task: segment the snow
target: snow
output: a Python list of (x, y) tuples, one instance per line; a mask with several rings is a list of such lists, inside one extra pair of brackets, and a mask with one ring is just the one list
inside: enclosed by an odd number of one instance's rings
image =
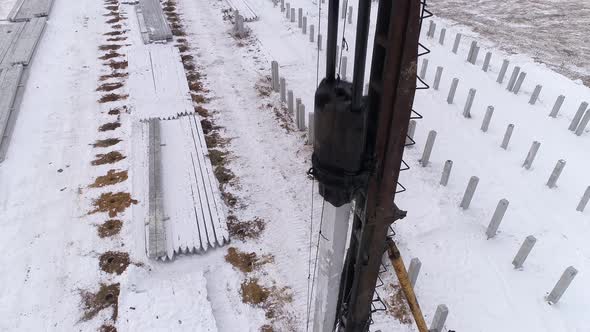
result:
[(7, 18), (14, 5), (17, 1), (18, 0), (3, 0), (1, 1), (0, 2), (0, 21), (5, 20), (7, 20)]
[[(268, 104), (277, 105), (278, 94), (260, 98), (254, 84), (270, 73), (270, 61), (278, 60), (289, 89), (311, 110), (316, 81), (317, 51), (312, 43), (267, 0), (250, 0), (260, 20), (245, 25), (252, 30), (250, 38), (238, 41), (230, 35), (231, 23), (222, 19), (223, 2), (200, 0), (179, 0), (178, 11), (182, 13), (197, 64), (204, 75), (211, 102), (206, 106), (214, 114), (215, 124), (225, 127), (222, 135), (231, 139), (232, 158), (228, 167), (239, 177), (239, 184), (230, 190), (240, 197), (244, 207), (235, 212), (242, 221), (258, 217), (268, 221), (261, 239), (245, 242), (233, 239), (231, 245), (243, 251), (274, 255), (274, 262), (246, 276), (224, 261), (225, 250), (210, 250), (201, 256), (181, 256), (169, 263), (146, 259), (143, 217), (146, 210), (145, 178), (133, 170), (143, 163), (137, 119), (157, 115), (154, 109), (142, 114), (141, 91), (129, 81), (124, 93), (129, 93), (131, 114), (121, 114), (122, 127), (115, 133), (124, 140), (114, 147), (128, 157), (112, 167), (130, 170), (130, 181), (107, 188), (87, 189), (96, 176), (105, 174), (111, 166), (89, 167), (94, 155), (111, 149), (91, 149), (88, 144), (110, 136), (95, 129), (111, 119), (104, 113), (108, 108), (97, 104), (96, 79), (106, 72), (96, 58), (105, 30), (102, 2), (56, 0), (44, 35), (37, 49), (6, 161), (0, 164), (0, 249), (3, 253), (0, 295), (0, 330), (95, 330), (110, 313), (102, 312), (97, 319), (81, 323), (79, 289), (96, 290), (100, 282), (120, 282), (118, 330), (258, 331), (267, 321), (262, 310), (240, 302), (240, 283), (247, 277), (257, 277), (265, 286), (289, 287), (294, 301), (286, 306), (287, 318), (277, 322), (279, 331), (300, 331), (305, 329), (311, 225), (314, 243), (319, 229), (320, 198), (305, 173), (310, 166), (311, 146), (304, 146), (304, 132), (285, 132)], [(408, 211), (408, 217), (395, 225), (397, 241), (407, 263), (415, 256), (423, 262), (415, 290), (428, 323), (437, 305), (444, 303), (450, 308), (446, 328), (463, 331), (587, 331), (586, 308), (590, 306), (589, 274), (590, 250), (587, 245), (589, 211), (580, 213), (574, 210), (590, 179), (587, 169), (590, 133), (575, 136), (566, 129), (579, 104), (590, 96), (589, 89), (553, 71), (526, 55), (509, 55), (497, 49), (494, 42), (478, 36), (482, 48), (477, 67), (465, 62), (469, 40), (477, 35), (451, 21), (435, 18), (438, 26), (434, 40), (424, 40), (432, 49), (426, 81), (432, 83), (436, 66), (445, 66), (440, 91), (418, 91), (414, 108), (425, 116), (416, 126), (416, 146), (407, 150), (405, 160), (413, 168), (403, 173), (400, 181), (409, 190), (396, 198), (399, 207)], [(129, 191), (139, 203), (116, 218), (125, 220), (121, 235), (110, 240), (97, 238), (95, 226), (105, 220), (106, 215), (89, 214), (91, 201), (106, 191)], [(527, 72), (527, 77), (518, 96), (494, 82), (503, 58)], [(97, 256), (108, 250), (128, 251), (133, 262), (121, 276), (108, 275), (98, 269)], [(559, 303), (550, 307), (543, 298), (570, 264), (581, 271)], [(486, 241), (485, 230), (498, 200), (508, 198), (510, 205), (496, 237)], [(522, 270), (513, 270), (511, 262), (525, 237), (533, 234), (538, 240)], [(481, 179), (470, 209), (463, 211), (457, 207), (469, 178), (475, 174)], [(414, 331), (385, 313), (378, 313), (371, 330)], [(122, 50), (127, 54), (142, 41), (132, 7), (122, 6), (127, 15), (130, 47)], [(428, 131), (435, 129), (438, 133), (429, 167), (417, 165)], [(544, 185), (559, 158), (568, 162), (555, 190)], [(531, 170), (520, 168), (533, 140), (541, 141), (541, 148)], [(303, 7), (309, 21), (317, 25), (317, 3), (297, 0), (290, 4)], [(478, 90), (469, 120), (461, 115), (467, 92), (472, 87)], [(437, 185), (446, 159), (455, 162), (448, 187)], [(488, 133), (478, 130), (487, 105), (496, 107)], [(498, 148), (507, 124), (515, 123), (515, 131), (507, 151)], [(354, 25), (347, 27), (349, 73), (353, 73)], [(454, 105), (445, 104), (451, 78), (461, 79)], [(384, 299), (390, 297), (395, 277), (387, 271), (380, 293)], [(567, 96), (557, 120), (547, 116), (559, 94)], [(449, 51), (456, 32), (465, 34), (458, 56)], [(535, 84), (544, 85), (537, 106), (527, 104)], [(491, 73), (480, 70), (484, 53), (493, 51)], [(436, 44), (441, 26), (448, 28), (446, 46)], [(322, 35), (327, 22), (325, 5), (322, 10)], [(320, 78), (325, 69), (322, 60), (318, 61)], [(171, 84), (177, 84), (176, 78), (164, 78)]]

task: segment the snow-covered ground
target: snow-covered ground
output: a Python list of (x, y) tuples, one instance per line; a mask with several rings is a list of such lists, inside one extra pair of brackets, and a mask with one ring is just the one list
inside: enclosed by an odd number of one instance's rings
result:
[(452, 20), (452, 25), (462, 24), (469, 27), (474, 32), (493, 41), (496, 47), (511, 53), (528, 54), (535, 60), (546, 64), (554, 70), (574, 79), (581, 79), (586, 85), (590, 87), (590, 36), (589, 32), (590, 2), (586, 0), (529, 0), (525, 1), (519, 0), (499, 1), (489, 0), (483, 1), (461, 0), (437, 0), (429, 2), (432, 11), (438, 16)]
[(17, 0), (4, 0), (0, 1), (0, 20), (6, 20), (10, 12)]
[[(223, 18), (224, 1), (178, 0), (177, 10), (181, 15), (198, 69), (203, 74), (213, 120), (230, 143), (231, 160), (228, 166), (239, 180), (231, 189), (244, 207), (232, 211), (240, 220), (265, 219), (266, 228), (259, 239), (246, 241), (235, 240), (230, 244), (242, 251), (274, 256), (275, 261), (245, 275), (224, 261), (225, 249), (212, 250), (203, 255), (181, 257), (170, 263), (149, 261), (144, 254), (144, 222), (133, 217), (147, 208), (143, 201), (116, 217), (125, 223), (119, 236), (103, 240), (96, 235), (96, 226), (108, 218), (105, 214), (89, 214), (91, 201), (106, 191), (129, 191), (134, 198), (143, 197), (136, 184), (144, 180), (132, 173), (130, 181), (99, 189), (87, 188), (96, 176), (105, 174), (110, 166), (90, 167), (95, 154), (111, 151), (88, 145), (111, 134), (95, 130), (110, 119), (105, 106), (97, 104), (97, 78), (105, 73), (97, 50), (108, 30), (102, 2), (56, 0), (45, 34), (37, 50), (6, 162), (0, 164), (0, 249), (4, 250), (0, 281), (0, 331), (95, 331), (110, 315), (106, 309), (90, 322), (82, 321), (80, 290), (96, 291), (99, 283), (120, 283), (118, 331), (256, 331), (269, 322), (263, 309), (242, 303), (240, 286), (245, 279), (257, 277), (264, 286), (286, 287), (293, 300), (285, 301), (280, 320), (272, 322), (276, 331), (305, 331), (310, 239), (310, 214), (314, 217), (312, 237), (315, 244), (321, 205), (306, 174), (311, 151), (302, 132), (286, 132), (273, 110), (279, 95), (261, 96), (254, 85), (270, 73), (270, 61), (277, 60), (288, 85), (311, 112), (316, 81), (317, 55), (315, 45), (268, 0), (249, 0), (260, 20), (246, 24), (252, 35), (240, 41), (231, 36), (231, 23)], [(566, 129), (579, 104), (590, 96), (589, 89), (537, 63), (528, 55), (509, 55), (495, 48), (502, 41), (478, 38), (482, 49), (477, 67), (465, 62), (470, 38), (477, 35), (467, 27), (437, 17), (437, 38), (423, 41), (432, 48), (426, 81), (431, 84), (436, 66), (444, 66), (440, 90), (417, 91), (414, 108), (425, 116), (416, 129), (417, 145), (406, 151), (406, 160), (413, 168), (403, 173), (400, 181), (409, 190), (397, 197), (400, 208), (408, 210), (408, 217), (396, 225), (396, 237), (407, 263), (413, 256), (421, 259), (423, 266), (415, 289), (428, 322), (441, 302), (450, 308), (446, 328), (461, 331), (589, 331), (584, 309), (590, 307), (588, 228), (590, 210), (580, 214), (575, 208), (584, 190), (590, 183), (589, 162), (590, 132), (577, 137)], [(123, 141), (114, 148), (128, 156), (113, 167), (127, 170), (137, 155), (132, 125), (139, 117), (133, 114), (121, 114), (121, 127), (113, 133)], [(504, 57), (522, 68), (528, 74), (519, 95), (513, 95), (494, 81)], [(108, 250), (128, 251), (133, 263), (119, 277), (99, 270), (98, 255)], [(550, 306), (544, 299), (565, 268), (573, 264), (580, 272), (559, 304)], [(497, 237), (486, 241), (485, 229), (500, 198), (511, 202)], [(122, 5), (128, 38), (121, 54), (142, 42), (132, 6)], [(526, 236), (534, 235), (538, 241), (522, 271), (512, 269), (511, 260)], [(294, 0), (291, 5), (303, 8), (310, 24), (322, 18), (322, 33), (325, 37), (327, 3), (319, 16), (316, 1)], [(402, 324), (386, 313), (375, 315), (374, 331), (414, 331), (413, 326)], [(481, 180), (469, 211), (457, 207), (469, 178), (475, 174)], [(439, 132), (429, 167), (417, 165), (429, 130)], [(568, 162), (556, 188), (551, 190), (544, 185), (559, 158)], [(530, 171), (520, 167), (533, 140), (541, 141), (541, 149)], [(437, 185), (443, 165), (448, 158), (455, 162), (448, 187)], [(471, 119), (461, 117), (468, 89), (477, 88)], [(355, 23), (347, 26), (349, 77), (352, 72)], [(515, 131), (507, 152), (498, 147), (508, 123), (515, 123)], [(496, 109), (488, 133), (478, 130), (487, 105)], [(396, 278), (388, 271), (379, 294), (388, 301)], [(461, 80), (453, 106), (445, 103), (450, 83), (455, 76)], [(557, 120), (547, 116), (559, 94), (567, 95)], [(493, 51), (492, 70), (485, 74), (480, 68), (484, 52)], [(456, 32), (466, 34), (458, 55), (449, 52)], [(538, 104), (532, 106), (527, 103), (535, 84), (544, 85)], [(439, 27), (447, 27), (447, 42), (443, 47), (437, 44)], [(320, 80), (324, 70), (322, 50), (319, 63)]]

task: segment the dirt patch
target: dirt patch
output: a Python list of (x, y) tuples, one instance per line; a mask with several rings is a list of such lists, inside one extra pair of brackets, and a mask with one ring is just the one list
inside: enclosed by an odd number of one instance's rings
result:
[(121, 22), (119, 21), (123, 20), (123, 18), (119, 16), (117, 17), (113, 17), (115, 18), (106, 21), (107, 24), (111, 24)]
[(259, 98), (260, 97), (267, 97), (271, 95), (272, 90), (271, 81), (271, 77), (269, 76), (264, 76), (255, 83), (255, 88), (258, 93)]
[(116, 82), (118, 83), (105, 83), (99, 86), (96, 90), (96, 91), (100, 91), (109, 92), (120, 88), (124, 86), (124, 84), (120, 82)]
[(118, 122), (110, 122), (112, 123), (107, 123), (100, 126), (98, 130), (101, 132), (107, 131), (111, 131), (116, 129), (120, 127), (122, 125)]
[(228, 207), (234, 208), (237, 206), (238, 202), (238, 198), (234, 195), (231, 193), (226, 191), (222, 191), (221, 195), (223, 200)]
[(205, 138), (206, 144), (208, 148), (221, 148), (226, 146), (229, 142), (229, 140), (221, 137), (218, 132), (211, 132), (210, 134), (205, 136)]
[(387, 313), (397, 319), (400, 323), (408, 325), (413, 323), (413, 319), (411, 313), (404, 296), (403, 291), (399, 285), (393, 285), (392, 283), (391, 287), (393, 288), (393, 293), (387, 302)]
[(102, 254), (99, 259), (99, 266), (101, 270), (108, 273), (113, 274), (121, 275), (127, 268), (130, 263), (129, 254), (124, 252), (119, 252), (109, 251)]
[(80, 292), (82, 300), (84, 314), (83, 315), (82, 320), (87, 321), (93, 318), (101, 311), (108, 308), (112, 308), (111, 317), (112, 321), (116, 321), (118, 316), (118, 298), (120, 291), (120, 284), (118, 283), (109, 285), (105, 284), (101, 284), (99, 290), (95, 293), (83, 290)]
[(103, 45), (99, 46), (99, 50), (104, 51), (115, 51), (123, 47), (121, 46), (123, 45), (111, 44), (106, 44), (108, 45)]
[(108, 60), (114, 58), (123, 56), (123, 54), (121, 54), (115, 51), (111, 51), (107, 53), (100, 57), (98, 58), (101, 60)]
[(197, 81), (189, 81), (188, 84), (189, 86), (189, 90), (193, 92), (209, 92), (203, 88), (202, 83), (201, 83)]
[(97, 188), (115, 184), (120, 183), (128, 179), (128, 171), (121, 171), (109, 170), (106, 175), (101, 176), (97, 177), (94, 183), (89, 186), (93, 188)]
[(107, 38), (106, 40), (110, 42), (114, 42), (125, 41), (129, 38), (126, 37), (116, 37), (112, 38)]
[(126, 106), (122, 106), (124, 107), (114, 108), (109, 110), (108, 113), (110, 115), (117, 115), (121, 114), (121, 111), (127, 111), (127, 107)]
[(258, 217), (248, 221), (240, 221), (234, 216), (231, 215), (227, 217), (227, 224), (230, 236), (238, 239), (244, 241), (248, 239), (257, 239), (264, 230), (266, 222), (262, 219)]
[(121, 140), (117, 138), (108, 138), (110, 139), (98, 140), (93, 144), (94, 149), (95, 148), (99, 147), (102, 148), (109, 147), (117, 144), (122, 141)]
[(99, 225), (97, 229), (99, 237), (102, 238), (110, 237), (119, 233), (121, 229), (123, 224), (121, 220), (111, 219), (106, 221), (103, 224)]
[(98, 154), (96, 155), (96, 159), (91, 162), (92, 165), (95, 166), (107, 164), (112, 164), (121, 160), (125, 159), (126, 157), (121, 154), (121, 153), (117, 151), (113, 151), (106, 154)]
[(201, 74), (195, 71), (194, 71), (186, 75), (188, 81), (198, 81), (202, 78)]
[(190, 49), (189, 46), (183, 44), (181, 45), (176, 45), (180, 53), (184, 53), (188, 51)]
[(195, 112), (199, 114), (200, 116), (206, 118), (210, 116), (209, 111), (201, 106), (197, 106), (195, 107), (194, 108)]
[(274, 332), (274, 330), (272, 326), (267, 324), (266, 324), (262, 326), (261, 325), (260, 332)]
[(108, 66), (111, 68), (115, 70), (120, 70), (127, 69), (128, 67), (128, 61), (111, 61), (103, 65)]
[(127, 95), (111, 93), (109, 94), (103, 95), (99, 100), (98, 102), (101, 103), (113, 102), (122, 100), (126, 100), (128, 97), (128, 95)]
[(93, 203), (95, 209), (88, 213), (93, 214), (99, 212), (107, 212), (110, 218), (116, 217), (118, 214), (123, 212), (129, 207), (133, 204), (137, 204), (138, 201), (132, 199), (130, 193), (121, 192), (115, 193), (110, 192), (104, 193), (97, 199)]
[(114, 73), (100, 76), (99, 79), (100, 81), (104, 81), (109, 79), (118, 78), (122, 78), (120, 79), (126, 78), (128, 77), (128, 73), (124, 73), (116, 72)]
[(214, 130), (220, 129), (220, 127), (216, 126), (214, 126), (212, 122), (210, 120), (204, 119), (202, 120), (201, 121), (201, 126), (205, 135), (207, 135), (213, 131)]
[(281, 288), (274, 285), (271, 287), (267, 287), (261, 286), (256, 278), (251, 278), (241, 283), (241, 290), (242, 302), (264, 309), (266, 318), (272, 320), (279, 319), (286, 314), (284, 307), (286, 304), (292, 302), (293, 298), (290, 289), (286, 287)]
[[(183, 55), (182, 54), (181, 59), (183, 63), (186, 62), (192, 62), (194, 59), (195, 58), (191, 55)], [(186, 44), (186, 39), (185, 42)]]
[(104, 324), (100, 326), (99, 331), (100, 332), (117, 332), (117, 329), (112, 325), (108, 325)]
[(221, 187), (222, 187), (228, 184), (233, 180), (235, 179), (235, 175), (232, 171), (227, 168), (223, 166), (217, 166), (214, 171), (214, 173)]
[(209, 157), (211, 162), (214, 167), (218, 166), (222, 166), (226, 165), (228, 159), (229, 153), (229, 152), (219, 150), (215, 149), (210, 149), (208, 152)]
[(105, 6), (105, 10), (106, 9), (110, 11), (117, 11), (119, 8), (120, 7), (116, 5), (112, 5), (110, 6)]
[(196, 68), (194, 64), (190, 61), (184, 61), (183, 64), (184, 69), (187, 71), (192, 71)]
[(225, 256), (225, 260), (238, 269), (243, 272), (246, 273), (252, 272), (255, 269), (265, 264), (274, 262), (274, 257), (271, 255), (264, 255), (259, 258), (255, 252), (247, 253), (239, 251), (236, 247), (229, 247), (228, 252)]
[(191, 94), (191, 98), (193, 102), (201, 104), (209, 102), (208, 101), (208, 99), (202, 95), (198, 94)]
[[(171, 29), (173, 35), (176, 36), (186, 36), (186, 32), (181, 29)], [(182, 50), (181, 52), (183, 52)]]
[(125, 31), (113, 31), (105, 33), (102, 35), (109, 36), (118, 36), (123, 34), (127, 32)]
[(122, 28), (122, 25), (120, 24), (114, 24), (116, 25), (111, 25), (111, 28), (115, 30), (118, 30)]

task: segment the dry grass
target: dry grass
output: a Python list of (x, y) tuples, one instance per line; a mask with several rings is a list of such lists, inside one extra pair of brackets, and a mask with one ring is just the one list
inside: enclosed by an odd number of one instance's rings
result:
[(82, 300), (84, 314), (83, 315), (82, 320), (86, 321), (93, 318), (101, 311), (108, 308), (112, 308), (111, 317), (112, 321), (116, 321), (118, 316), (118, 299), (120, 291), (120, 283), (110, 284), (112, 285), (100, 284), (99, 290), (95, 293), (88, 291), (81, 290), (80, 293)]
[(89, 186), (92, 188), (97, 188), (115, 184), (120, 183), (128, 179), (128, 171), (121, 171), (109, 170), (107, 174), (102, 176), (97, 177), (94, 183)]
[(402, 289), (399, 285), (390, 285), (393, 289), (393, 293), (387, 302), (387, 313), (397, 319), (400, 323), (408, 325), (412, 324), (413, 320)]
[(99, 86), (96, 90), (96, 91), (100, 91), (109, 92), (120, 88), (124, 86), (124, 84), (120, 82), (115, 82), (117, 83), (105, 83)]
[(121, 160), (125, 159), (126, 157), (121, 154), (121, 153), (117, 151), (113, 151), (106, 154), (98, 154), (96, 155), (96, 159), (91, 162), (91, 164), (95, 166), (107, 164), (112, 164)]
[(121, 220), (111, 219), (103, 223), (104, 224), (99, 225), (97, 229), (99, 237), (102, 238), (110, 237), (119, 233), (121, 229), (123, 224)]
[(105, 103), (118, 101), (125, 100), (128, 98), (128, 95), (124, 95), (120, 94), (111, 93), (109, 94), (103, 95), (99, 100), (98, 102), (101, 103)]
[(100, 126), (98, 129), (101, 132), (107, 131), (111, 131), (116, 129), (120, 127), (122, 125), (118, 122), (110, 122), (112, 123), (107, 123)]
[(235, 216), (231, 215), (227, 217), (227, 224), (230, 236), (230, 237), (238, 239), (244, 241), (248, 239), (257, 239), (264, 230), (266, 222), (262, 219), (258, 217), (248, 221), (239, 221)]
[(225, 260), (238, 269), (245, 273), (253, 272), (252, 271), (265, 264), (274, 262), (274, 256), (270, 255), (264, 255), (259, 258), (255, 252), (247, 253), (239, 251), (236, 247), (229, 247), (228, 252), (225, 256)]
[(99, 266), (101, 270), (108, 273), (113, 274), (121, 275), (127, 268), (130, 263), (129, 253), (121, 252), (108, 251), (108, 252), (102, 254), (99, 259)]
[(121, 140), (117, 138), (110, 138), (102, 140), (98, 140), (93, 144), (92, 144), (94, 148), (99, 148), (97, 147), (103, 148), (112, 146), (117, 144), (122, 141)]
[(103, 193), (98, 199), (94, 200), (93, 204), (95, 209), (88, 213), (93, 214), (99, 212), (109, 213), (108, 214), (110, 218), (116, 217), (118, 214), (123, 212), (129, 207), (133, 204), (137, 204), (139, 201), (132, 199), (130, 193), (121, 192), (115, 193), (109, 192), (107, 193)]

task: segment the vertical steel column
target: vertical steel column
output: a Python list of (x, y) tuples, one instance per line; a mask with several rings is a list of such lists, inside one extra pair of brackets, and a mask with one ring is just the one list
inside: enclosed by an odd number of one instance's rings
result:
[(365, 0), (361, 0), (358, 4), (357, 28), (356, 35), (356, 41), (354, 62), (352, 83), (353, 81), (352, 92), (352, 104), (353, 110), (360, 108), (363, 89), (367, 50), (368, 38), (370, 23), (371, 1)]
[(334, 81), (336, 76), (336, 53), (338, 34), (338, 22), (339, 0), (329, 0), (328, 17), (328, 30), (326, 52), (326, 80), (329, 82)]

